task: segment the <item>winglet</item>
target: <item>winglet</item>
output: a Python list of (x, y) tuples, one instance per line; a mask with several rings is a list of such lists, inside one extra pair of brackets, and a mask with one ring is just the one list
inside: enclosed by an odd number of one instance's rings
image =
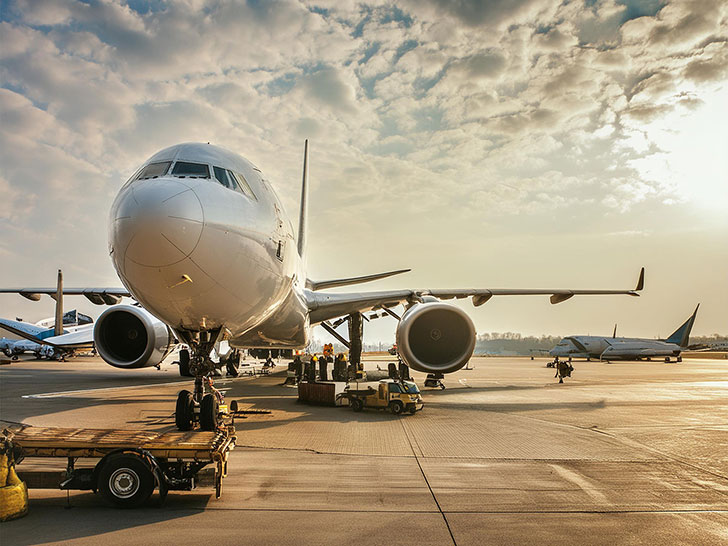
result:
[(306, 247), (307, 221), (308, 197), (308, 178), (309, 166), (308, 159), (309, 155), (308, 150), (308, 139), (306, 139), (304, 145), (304, 153), (301, 198), (299, 218), (298, 241), (297, 249), (300, 257), (304, 260)]
[(642, 267), (638, 281), (637, 286), (635, 289), (636, 292), (643, 290), (644, 286), (644, 281), (645, 269), (646, 268)]

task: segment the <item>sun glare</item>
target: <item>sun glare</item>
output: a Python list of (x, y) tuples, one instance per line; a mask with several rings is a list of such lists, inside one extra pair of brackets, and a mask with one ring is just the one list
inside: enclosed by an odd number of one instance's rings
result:
[(692, 108), (684, 106), (679, 99), (675, 99), (675, 108), (668, 114), (641, 127), (649, 141), (657, 146), (660, 151), (632, 164), (645, 179), (656, 181), (666, 189), (671, 189), (680, 200), (694, 205), (704, 210), (723, 211), (728, 210), (728, 87), (723, 87), (697, 96), (703, 101)]

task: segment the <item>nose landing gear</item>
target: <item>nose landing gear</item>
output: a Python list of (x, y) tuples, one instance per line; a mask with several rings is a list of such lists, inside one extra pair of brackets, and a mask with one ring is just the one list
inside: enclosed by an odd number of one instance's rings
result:
[(186, 341), (193, 354), (181, 356), (180, 361), (180, 369), (181, 375), (194, 376), (194, 389), (192, 393), (187, 390), (180, 391), (177, 398), (175, 416), (175, 424), (180, 431), (188, 431), (193, 429), (198, 422), (202, 431), (214, 431), (224, 424), (223, 419), (228, 412), (221, 392), (214, 388), (212, 377), (215, 371), (215, 364), (210, 358), (210, 353), (221, 332), (218, 328), (217, 330), (208, 332), (201, 332), (198, 339), (194, 339), (190, 335)]

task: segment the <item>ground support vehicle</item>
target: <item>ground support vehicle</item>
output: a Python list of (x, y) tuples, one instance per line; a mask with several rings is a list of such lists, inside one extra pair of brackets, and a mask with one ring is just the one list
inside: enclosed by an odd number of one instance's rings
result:
[(365, 408), (371, 408), (391, 411), (394, 415), (399, 415), (406, 411), (412, 414), (423, 409), (424, 405), (419, 389), (414, 382), (390, 379), (386, 379), (374, 384), (376, 388), (370, 384), (366, 386), (355, 383), (349, 384), (343, 393), (339, 394), (336, 398), (347, 399), (353, 411), (361, 411)]
[(216, 431), (156, 432), (135, 430), (58, 428), (23, 426), (4, 430), (4, 436), (20, 450), (15, 463), (23, 461), (31, 468), (34, 458), (66, 458), (66, 470), (25, 470), (21, 463), (17, 472), (30, 488), (59, 488), (66, 490), (90, 490), (101, 493), (103, 497), (119, 507), (136, 507), (145, 502), (158, 487), (162, 503), (170, 490), (192, 490), (197, 486), (199, 472), (209, 465), (214, 465), (215, 498), (221, 497), (223, 479), (227, 474), (228, 455), (237, 442), (233, 426), (223, 427)]

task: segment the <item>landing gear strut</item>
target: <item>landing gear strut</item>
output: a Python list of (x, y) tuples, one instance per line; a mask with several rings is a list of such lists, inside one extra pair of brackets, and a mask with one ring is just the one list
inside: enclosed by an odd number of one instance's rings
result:
[[(220, 336), (222, 330), (218, 329), (210, 331), (202, 332), (195, 336), (189, 334), (185, 340), (191, 350), (191, 354), (180, 354), (180, 374), (194, 376), (194, 389), (192, 393), (186, 390), (181, 391), (178, 395), (175, 416), (175, 424), (179, 430), (192, 430), (197, 422), (202, 430), (213, 431), (221, 424), (221, 416), (219, 412), (219, 405), (222, 400), (222, 394), (213, 387), (211, 377), (215, 371), (215, 364), (210, 358), (210, 352)], [(206, 387), (209, 392), (205, 393)]]
[(441, 389), (445, 389), (445, 385), (442, 383), (442, 379), (444, 379), (444, 375), (440, 373), (430, 373), (425, 380), (425, 386), (428, 387), (434, 387), (432, 388), (438, 387)]

